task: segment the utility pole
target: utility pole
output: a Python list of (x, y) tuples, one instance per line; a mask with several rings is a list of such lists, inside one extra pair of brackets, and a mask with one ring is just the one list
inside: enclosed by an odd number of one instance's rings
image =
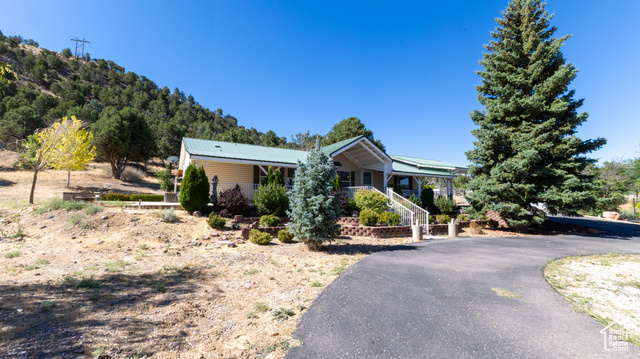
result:
[(78, 58), (78, 43), (82, 43), (82, 49), (81, 47), (82, 55), (80, 56), (84, 57), (84, 45), (85, 43), (89, 43), (89, 44), (91, 43), (84, 38), (81, 41), (80, 39), (76, 37), (75, 39), (70, 39), (70, 41), (74, 41), (76, 42), (75, 49), (75, 57)]

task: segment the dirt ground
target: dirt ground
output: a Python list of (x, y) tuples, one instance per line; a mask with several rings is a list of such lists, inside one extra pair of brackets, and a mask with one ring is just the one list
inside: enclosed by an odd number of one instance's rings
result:
[(561, 294), (579, 310), (588, 314), (605, 326), (615, 321), (615, 329), (621, 329), (626, 340), (640, 346), (640, 255), (629, 255), (609, 254), (602, 255), (569, 257), (550, 262), (545, 269), (545, 277)]
[[(178, 222), (172, 223), (162, 222), (156, 210), (134, 211), (115, 206), (103, 206), (99, 212), (57, 210), (38, 212), (52, 198), (61, 198), (66, 186), (67, 173), (63, 171), (47, 171), (39, 175), (35, 194), (36, 206), (26, 205), (33, 172), (10, 169), (16, 157), (5, 151), (0, 151), (0, 357), (31, 358), (49, 357), (62, 358), (92, 357), (97, 358), (282, 358), (288, 347), (300, 344), (290, 338), (300, 318), (320, 292), (348, 267), (369, 254), (396, 245), (413, 242), (411, 238), (380, 239), (361, 237), (342, 237), (321, 251), (310, 251), (301, 243), (282, 244), (276, 239), (269, 246), (244, 243), (229, 248), (221, 239), (239, 239), (239, 230), (212, 231), (203, 218), (196, 218), (177, 210)], [(158, 193), (156, 180), (149, 177), (138, 183), (129, 183), (112, 179), (107, 164), (91, 164), (87, 170), (71, 173), (71, 191), (93, 191), (104, 188), (127, 193)], [(482, 236), (523, 235), (507, 230), (485, 230), (483, 235), (471, 234), (465, 229), (460, 235)], [(550, 229), (537, 234), (560, 234), (564, 229)]]

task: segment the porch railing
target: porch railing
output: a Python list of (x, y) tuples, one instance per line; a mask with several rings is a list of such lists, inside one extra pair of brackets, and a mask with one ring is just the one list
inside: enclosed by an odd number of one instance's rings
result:
[(378, 191), (372, 186), (355, 186), (351, 187), (347, 187), (343, 188), (342, 189), (343, 192), (347, 192), (350, 198), (360, 191), (365, 190), (374, 190)]
[(387, 188), (386, 194), (390, 199), (392, 203), (397, 203), (405, 208), (409, 209), (414, 215), (413, 219), (412, 224), (416, 224), (421, 226), (425, 228), (427, 233), (429, 233), (429, 213), (425, 210), (403, 197), (394, 192), (392, 188)]

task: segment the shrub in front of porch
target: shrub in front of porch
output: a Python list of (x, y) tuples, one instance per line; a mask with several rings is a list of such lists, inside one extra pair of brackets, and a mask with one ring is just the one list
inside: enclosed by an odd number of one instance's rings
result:
[(444, 196), (440, 196), (435, 200), (435, 205), (438, 209), (441, 214), (445, 214), (450, 215), (454, 214), (454, 213), (456, 209), (456, 205), (454, 201)]
[(380, 192), (372, 190), (363, 190), (356, 193), (354, 198), (355, 203), (360, 211), (368, 210), (372, 210), (379, 214), (386, 210), (388, 207), (387, 203), (388, 199), (385, 195)]
[(226, 209), (231, 215), (245, 215), (248, 210), (248, 202), (247, 198), (242, 191), (241, 187), (237, 184), (234, 188), (230, 188), (219, 193), (218, 198), (218, 204), (222, 209)]
[(386, 212), (381, 213), (378, 219), (379, 223), (388, 225), (389, 226), (396, 226), (400, 225), (401, 221), (401, 215), (398, 213), (393, 213), (385, 211)]
[(334, 164), (332, 159), (321, 151), (318, 145), (307, 154), (306, 162), (298, 162), (298, 168), (295, 174), (293, 189), (290, 193), (290, 209), (287, 213), (290, 219), (289, 232), (308, 246), (312, 248), (316, 248), (326, 241), (330, 241), (339, 234), (340, 227), (336, 222), (339, 216), (340, 212), (336, 198), (332, 195), (333, 189), (333, 181), (336, 175)]
[(206, 211), (209, 200), (209, 183), (203, 167), (196, 168), (192, 163), (187, 168), (181, 183), (179, 199), (181, 207), (189, 213), (196, 211)]
[(365, 209), (360, 212), (359, 220), (361, 225), (364, 226), (372, 226), (376, 225), (379, 219), (379, 216), (377, 212), (373, 210), (369, 209)]
[(289, 208), (289, 199), (287, 195), (285, 186), (275, 182), (260, 185), (257, 192), (254, 197), (256, 209), (259, 215), (267, 215), (284, 216)]

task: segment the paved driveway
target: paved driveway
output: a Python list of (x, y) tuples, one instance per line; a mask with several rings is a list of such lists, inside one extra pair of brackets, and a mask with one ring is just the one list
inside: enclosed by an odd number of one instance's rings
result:
[[(617, 226), (600, 228), (616, 230), (606, 235), (589, 237), (571, 236), (547, 237), (437, 239), (413, 245), (402, 246), (367, 257), (350, 268), (323, 291), (304, 315), (293, 337), (304, 342), (302, 346), (289, 349), (287, 358), (571, 358), (640, 357), (640, 350), (631, 344), (628, 353), (622, 355), (604, 350), (604, 337), (600, 332), (602, 326), (584, 314), (575, 313), (570, 304), (547, 283), (542, 273), (546, 260), (572, 255), (618, 252), (623, 253), (640, 253), (640, 225)], [(492, 288), (509, 290), (523, 296), (513, 300), (498, 296)]]

